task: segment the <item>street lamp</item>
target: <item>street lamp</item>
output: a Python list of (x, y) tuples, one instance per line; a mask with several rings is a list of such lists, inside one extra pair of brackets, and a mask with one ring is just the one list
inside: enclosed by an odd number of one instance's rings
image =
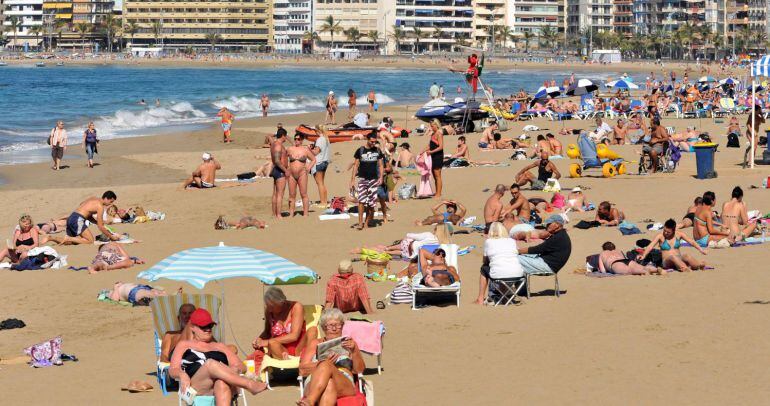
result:
[(383, 33), (385, 46), (384, 55), (387, 56), (388, 54), (388, 48), (389, 40), (388, 42), (387, 23), (387, 16), (395, 10), (392, 9), (387, 11), (383, 14)]

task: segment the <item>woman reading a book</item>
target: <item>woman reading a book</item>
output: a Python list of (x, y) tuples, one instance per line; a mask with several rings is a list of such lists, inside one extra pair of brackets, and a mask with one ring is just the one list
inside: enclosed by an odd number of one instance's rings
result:
[(319, 323), (324, 339), (312, 339), (302, 353), (300, 360), (300, 375), (308, 377), (305, 383), (305, 396), (297, 404), (301, 406), (328, 405), (341, 405), (354, 406), (365, 405), (365, 397), (357, 389), (355, 382), (356, 376), (364, 371), (365, 364), (358, 347), (353, 339), (341, 336), (345, 318), (340, 309), (333, 308), (323, 311)]

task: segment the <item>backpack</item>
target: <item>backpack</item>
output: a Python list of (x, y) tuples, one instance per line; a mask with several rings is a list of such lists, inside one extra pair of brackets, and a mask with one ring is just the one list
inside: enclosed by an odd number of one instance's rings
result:
[(399, 282), (394, 288), (390, 295), (390, 304), (412, 304), (413, 291), (411, 285), (406, 282)]
[(400, 186), (397, 191), (398, 196), (400, 200), (412, 199), (416, 197), (417, 191), (416, 185), (407, 183)]
[(739, 148), (740, 144), (738, 135), (734, 133), (730, 133), (729, 135), (728, 133), (728, 141), (726, 145), (726, 147), (731, 148)]

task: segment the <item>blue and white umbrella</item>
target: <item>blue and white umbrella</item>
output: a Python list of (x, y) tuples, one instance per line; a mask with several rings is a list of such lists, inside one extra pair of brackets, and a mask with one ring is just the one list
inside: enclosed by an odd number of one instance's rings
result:
[(736, 85), (740, 83), (741, 82), (737, 80), (732, 78), (726, 78), (721, 80), (718, 82), (722, 85)]
[(542, 102), (546, 101), (549, 97), (554, 98), (558, 96), (562, 93), (562, 88), (556, 86), (551, 87), (540, 87), (533, 97), (530, 103), (530, 107), (534, 106), (538, 102)]
[(268, 285), (281, 284), (307, 284), (314, 283), (317, 279), (317, 274), (309, 268), (298, 265), (286, 259), (271, 253), (246, 247), (230, 247), (221, 243), (217, 246), (188, 249), (171, 255), (136, 277), (152, 281), (162, 278), (187, 282), (201, 290), (210, 281), (239, 277), (245, 277), (256, 278)]
[(606, 87), (610, 88), (627, 89), (627, 90), (634, 89), (639, 89), (639, 86), (635, 84), (632, 82), (621, 79), (614, 81), (605, 84)]
[(590, 93), (594, 91), (598, 90), (599, 86), (591, 80), (587, 79), (580, 79), (571, 85), (570, 85), (566, 92), (566, 95), (571, 96), (578, 96)]
[(710, 76), (704, 76), (698, 79), (698, 83), (711, 83), (716, 82), (718, 81), (714, 78)]

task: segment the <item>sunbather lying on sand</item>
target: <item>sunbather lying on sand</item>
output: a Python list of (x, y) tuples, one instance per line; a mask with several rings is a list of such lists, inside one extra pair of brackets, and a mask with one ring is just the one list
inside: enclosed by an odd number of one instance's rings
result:
[(706, 251), (691, 238), (685, 234), (676, 230), (676, 223), (673, 219), (669, 219), (664, 224), (663, 231), (656, 236), (637, 259), (642, 261), (654, 247), (659, 247), (661, 251), (663, 259), (663, 268), (676, 269), (682, 272), (688, 272), (694, 269), (702, 269), (706, 266), (705, 262), (697, 260), (688, 254), (683, 254), (680, 252), (681, 240), (684, 240), (703, 254), (706, 255)]
[[(434, 206), (431, 210), (433, 214), (422, 220), (416, 220), (414, 225), (430, 225), (444, 223), (448, 222), (456, 225), (461, 222), (466, 213), (466, 208), (460, 203), (453, 200), (444, 200)], [(446, 206), (445, 211), (440, 211), (441, 206)]]
[[(677, 224), (677, 229), (681, 229), (691, 227), (693, 226), (695, 213), (702, 205), (702, 198), (703, 197), (699, 196), (694, 199), (693, 205), (688, 208), (687, 213), (683, 218), (681, 222)], [(712, 192), (705, 192), (708, 193), (714, 193)]]
[(616, 226), (625, 220), (625, 215), (622, 211), (615, 207), (608, 201), (604, 201), (599, 204), (595, 218), (595, 222), (596, 221), (605, 226)]
[(243, 229), (251, 227), (260, 228), (266, 228), (266, 222), (258, 220), (256, 218), (249, 216), (242, 217), (239, 221), (235, 222), (231, 221), (227, 221), (225, 217), (220, 215), (216, 221), (214, 227), (215, 230), (221, 230), (234, 228), (237, 229)]
[(115, 242), (111, 242), (100, 246), (97, 254), (88, 269), (89, 274), (95, 274), (101, 271), (128, 268), (136, 264), (143, 264), (144, 261), (136, 257), (130, 257), (121, 244)]
[(430, 253), (422, 248), (419, 252), (419, 259), (423, 276), (422, 285), (432, 287), (447, 286), (461, 280), (454, 266), (446, 265), (446, 253), (444, 249), (439, 248)]
[(579, 187), (575, 187), (568, 194), (564, 209), (566, 211), (570, 210), (575, 211), (581, 212), (585, 211), (584, 207), (586, 206), (586, 197), (581, 188)]
[(652, 265), (642, 265), (636, 261), (636, 258), (626, 258), (622, 251), (616, 249), (615, 245), (611, 242), (605, 242), (602, 246), (602, 251), (599, 256), (599, 271), (603, 273), (610, 273), (624, 275), (640, 275), (659, 274), (663, 275), (667, 272)]
[(445, 222), (434, 226), (433, 232), (413, 233), (407, 233), (404, 239), (396, 242), (391, 245), (377, 245), (369, 247), (354, 248), (349, 253), (358, 255), (362, 254), (364, 250), (369, 249), (379, 252), (389, 254), (394, 256), (399, 255), (405, 258), (417, 258), (420, 247), (426, 244), (450, 244), (451, 242), (449, 227)]
[[(152, 299), (159, 296), (166, 296), (167, 292), (163, 290), (154, 288), (148, 285), (142, 285), (134, 283), (130, 283), (116, 282), (108, 295), (111, 300), (129, 302), (135, 305), (142, 305), (147, 306)], [(181, 293), (181, 287), (178, 292)]]

